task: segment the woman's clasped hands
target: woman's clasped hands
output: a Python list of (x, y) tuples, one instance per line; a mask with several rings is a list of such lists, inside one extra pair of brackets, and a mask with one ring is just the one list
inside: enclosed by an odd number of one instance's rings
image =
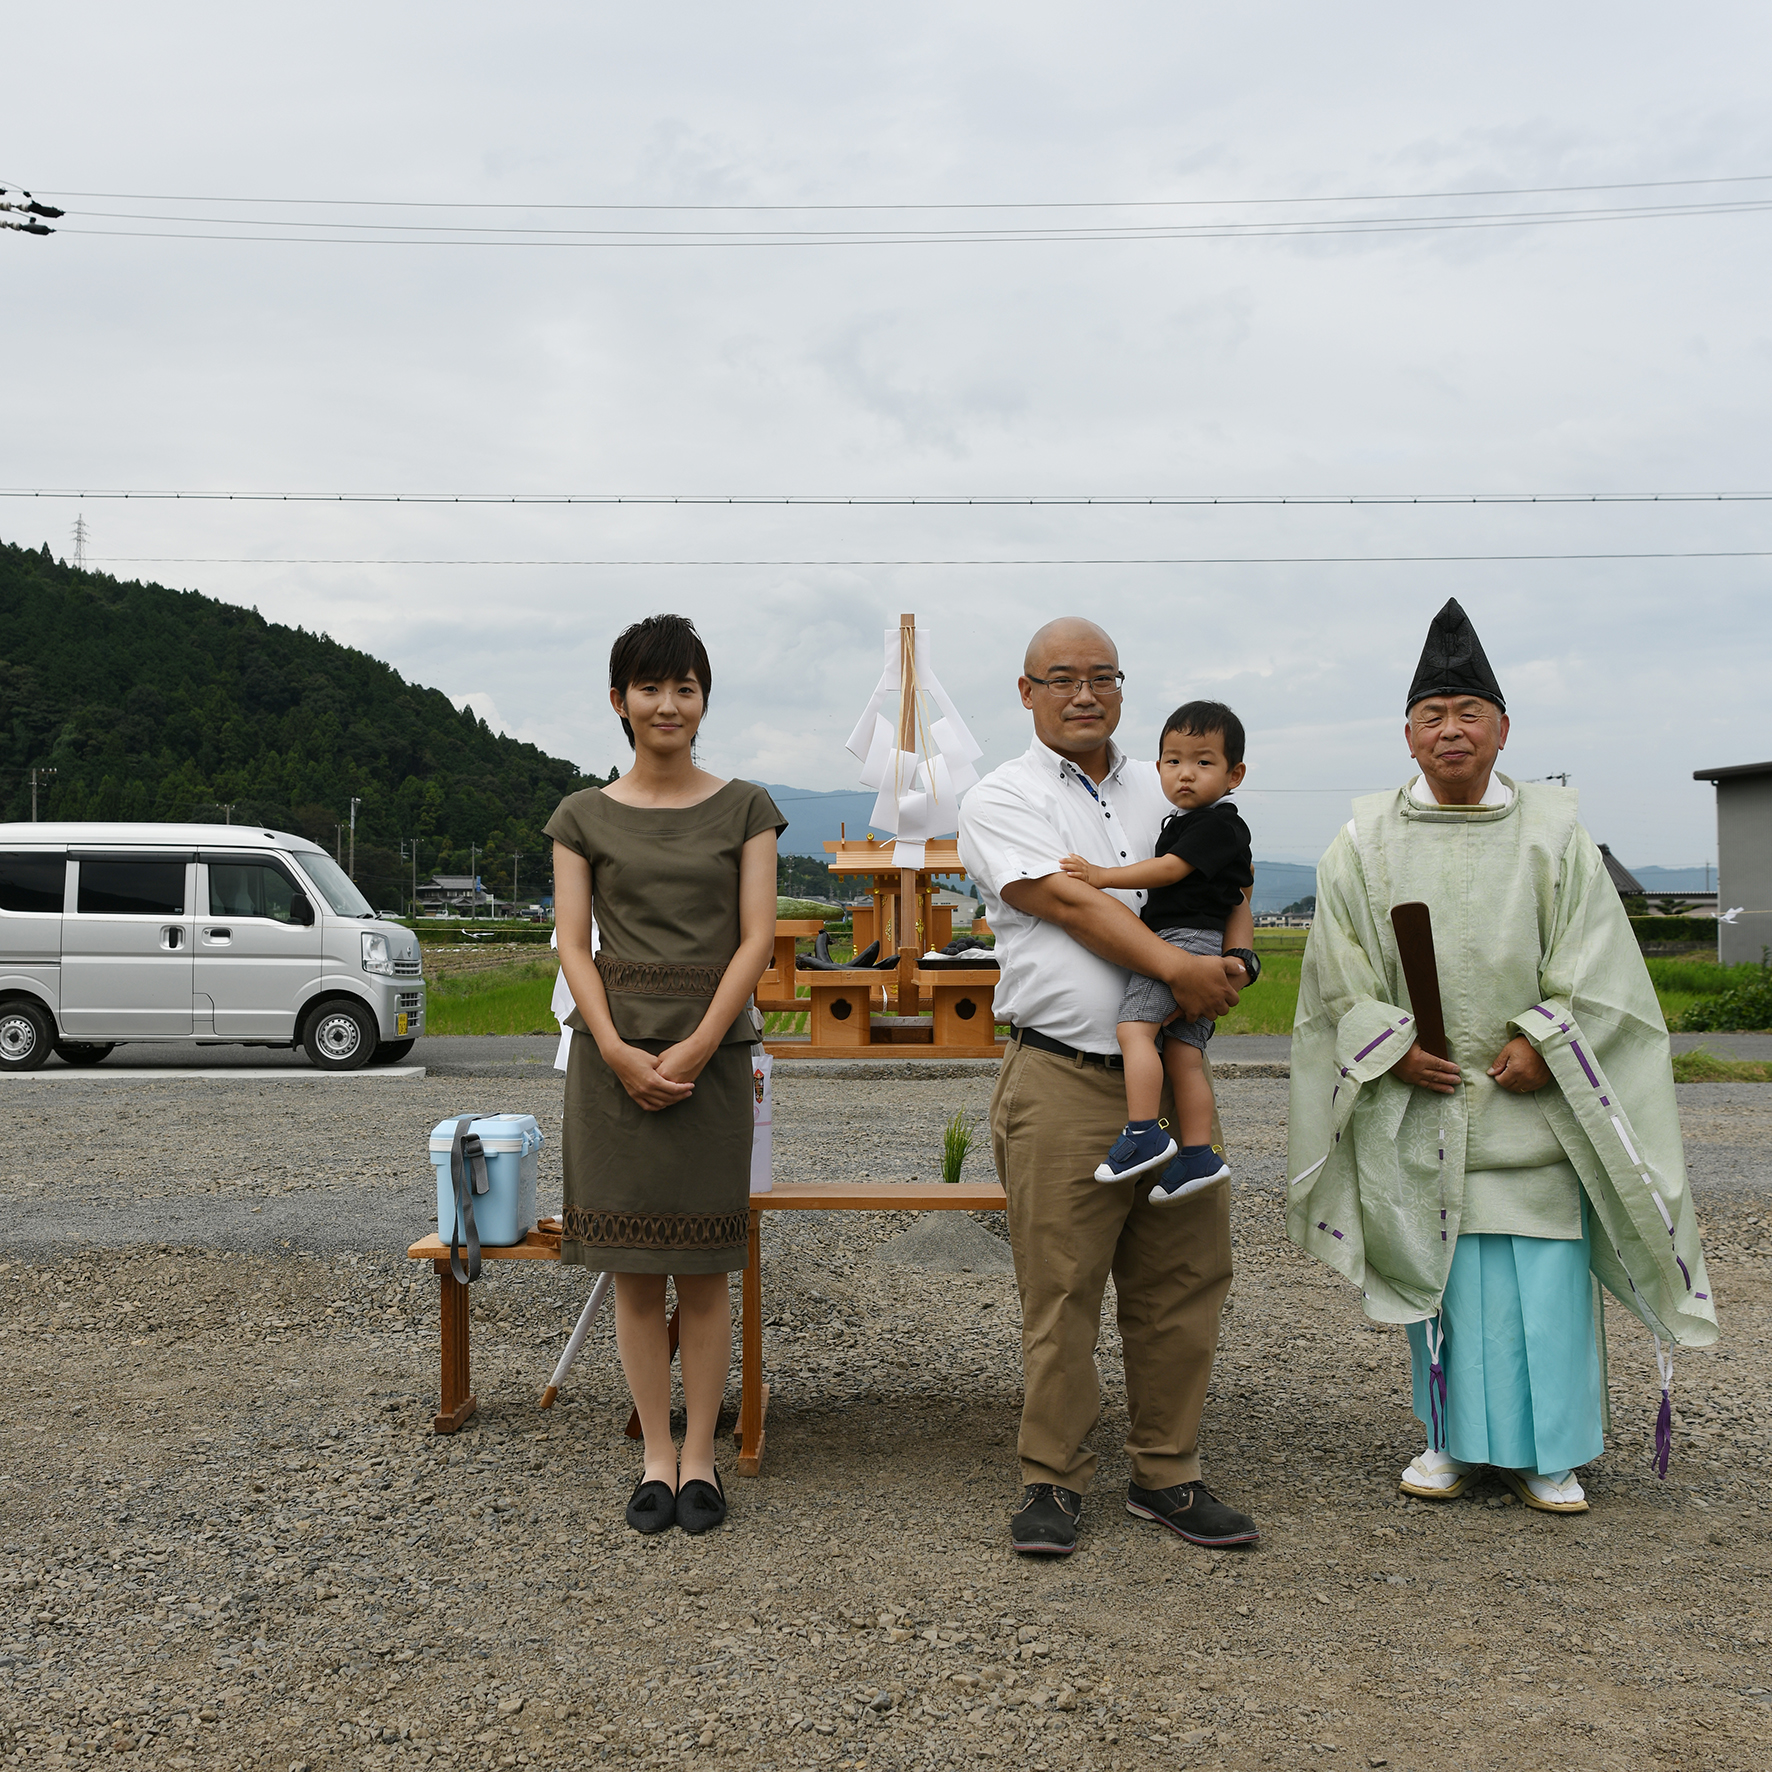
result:
[(692, 1037), (655, 1054), (626, 1043), (603, 1053), (604, 1059), (633, 1100), (646, 1111), (656, 1112), (686, 1100), (694, 1093), (694, 1080), (709, 1061), (715, 1049)]

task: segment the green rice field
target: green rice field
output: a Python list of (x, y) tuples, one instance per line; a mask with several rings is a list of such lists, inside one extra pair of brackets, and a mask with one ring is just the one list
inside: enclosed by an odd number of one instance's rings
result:
[(480, 971), (434, 977), (428, 982), (426, 1035), (495, 1034), (499, 1035), (558, 1034), (549, 1006), (558, 965), (552, 952), (533, 960), (526, 959)]
[(1677, 1028), (1684, 1013), (1704, 997), (1756, 983), (1764, 976), (1760, 967), (1751, 963), (1725, 966), (1706, 959), (1649, 957), (1646, 963), (1666, 1020), (1671, 1028)]

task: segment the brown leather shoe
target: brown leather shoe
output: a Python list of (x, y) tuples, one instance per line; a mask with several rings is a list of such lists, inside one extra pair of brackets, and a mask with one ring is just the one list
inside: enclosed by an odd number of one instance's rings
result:
[(1150, 1491), (1129, 1482), (1126, 1509), (1132, 1515), (1158, 1523), (1192, 1543), (1213, 1548), (1253, 1543), (1259, 1539), (1259, 1530), (1254, 1520), (1217, 1500), (1200, 1480)]
[(1025, 1487), (1021, 1508), (1012, 1518), (1012, 1547), (1021, 1554), (1048, 1556), (1067, 1555), (1076, 1548), (1082, 1503), (1082, 1495), (1052, 1484), (1030, 1484)]

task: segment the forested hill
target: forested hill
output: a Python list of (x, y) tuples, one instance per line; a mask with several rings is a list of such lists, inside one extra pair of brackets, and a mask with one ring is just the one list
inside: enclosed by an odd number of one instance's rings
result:
[(231, 802), (233, 819), (292, 831), (333, 849), (336, 825), (348, 823), (351, 797), (357, 795), (357, 879), (374, 903), (393, 905), (413, 872), (400, 844), (418, 841), (418, 875), (468, 871), (471, 843), (487, 888), (509, 893), (513, 852), (522, 854), (517, 883), (525, 900), (546, 888), (551, 845), (540, 830), (562, 796), (600, 778), (490, 729), (470, 709), (458, 712), (445, 694), (410, 683), (368, 654), (208, 597), (76, 570), (40, 552), (0, 543), (0, 821), (29, 819), (31, 767), (55, 770), (39, 789), (39, 818), (222, 821)]

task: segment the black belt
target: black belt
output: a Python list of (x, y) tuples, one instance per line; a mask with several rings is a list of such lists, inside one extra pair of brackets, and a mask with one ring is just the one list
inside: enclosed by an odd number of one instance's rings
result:
[(1022, 1045), (1063, 1058), (1101, 1066), (1110, 1071), (1122, 1070), (1124, 1061), (1120, 1054), (1104, 1054), (1082, 1051), (1032, 1029), (1016, 1028), (1013, 1037)]

